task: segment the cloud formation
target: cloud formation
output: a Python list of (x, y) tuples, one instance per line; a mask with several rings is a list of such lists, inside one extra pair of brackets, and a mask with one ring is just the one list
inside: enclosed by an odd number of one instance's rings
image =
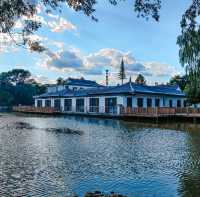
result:
[(50, 69), (59, 71), (63, 72), (67, 72), (71, 71), (81, 73), (82, 75), (99, 76), (103, 75), (106, 69), (109, 69), (112, 76), (117, 77), (117, 76), (122, 58), (123, 58), (125, 65), (126, 72), (127, 76), (135, 76), (139, 74), (142, 74), (147, 77), (167, 77), (177, 74), (176, 69), (170, 65), (157, 62), (141, 62), (136, 60), (133, 55), (129, 52), (125, 52), (115, 49), (106, 48), (98, 51), (94, 53), (91, 53), (87, 55), (83, 55), (80, 50), (76, 49), (63, 49), (57, 53), (53, 53), (49, 51), (46, 55), (46, 59), (44, 62), (43, 67)]
[(77, 30), (77, 27), (69, 21), (68, 21), (65, 19), (61, 17), (59, 17), (57, 18), (56, 16), (55, 20), (51, 21), (50, 21), (47, 23), (50, 28), (51, 31), (54, 32), (62, 32), (66, 30), (69, 31), (73, 31)]

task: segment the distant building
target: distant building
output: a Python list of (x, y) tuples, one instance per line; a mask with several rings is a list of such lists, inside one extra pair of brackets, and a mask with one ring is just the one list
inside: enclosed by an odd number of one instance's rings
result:
[(76, 79), (70, 78), (66, 83), (62, 85), (58, 85), (50, 86), (45, 94), (35, 96), (35, 107), (53, 107), (65, 113), (84, 113), (117, 114), (121, 108), (139, 108), (172, 107), (184, 107), (186, 98), (185, 99), (185, 95), (178, 86), (164, 85), (159, 85), (151, 86), (133, 83), (131, 81), (127, 83), (122, 85), (112, 86), (103, 86), (98, 84), (94, 81), (87, 80), (83, 79)]

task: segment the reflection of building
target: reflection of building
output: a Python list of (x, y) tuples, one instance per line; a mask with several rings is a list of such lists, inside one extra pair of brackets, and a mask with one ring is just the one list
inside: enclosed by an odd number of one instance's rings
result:
[(63, 112), (84, 113), (88, 113), (115, 114), (119, 113), (121, 107), (128, 108), (147, 108), (166, 107), (170, 108), (175, 107), (183, 107), (185, 104), (185, 96), (178, 86), (161, 85), (151, 86), (144, 85), (138, 84), (131, 82), (121, 85), (113, 86), (102, 86), (93, 81), (82, 79), (70, 79), (63, 85), (57, 85), (49, 87), (46, 93), (41, 95), (35, 96), (35, 107), (53, 107)]

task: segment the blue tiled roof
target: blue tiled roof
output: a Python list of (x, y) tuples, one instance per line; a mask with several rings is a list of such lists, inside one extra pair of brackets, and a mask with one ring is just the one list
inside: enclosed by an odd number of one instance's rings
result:
[(83, 97), (87, 96), (104, 95), (114, 95), (119, 94), (117, 95), (124, 94), (150, 94), (165, 95), (176, 96), (180, 96), (184, 97), (185, 95), (180, 89), (178, 86), (164, 85), (150, 86), (133, 83), (130, 83), (130, 82), (125, 84), (116, 86), (110, 86), (106, 87), (104, 86), (96, 88), (85, 89), (73, 91), (74, 90), (67, 89), (60, 91), (52, 93), (46, 93), (39, 96), (38, 95), (39, 98), (50, 97)]
[(70, 85), (85, 86), (95, 87), (99, 87), (102, 86), (98, 84), (94, 81), (82, 79), (75, 79), (72, 78), (68, 79), (68, 81), (64, 84), (66, 85)]

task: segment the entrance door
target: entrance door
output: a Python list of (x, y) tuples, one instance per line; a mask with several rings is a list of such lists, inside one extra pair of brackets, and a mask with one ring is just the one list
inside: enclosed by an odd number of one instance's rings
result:
[(84, 112), (84, 99), (76, 99), (76, 112)]
[(64, 110), (67, 111), (72, 111), (72, 99), (65, 99), (64, 102)]
[(105, 98), (105, 112), (108, 113), (117, 113), (117, 98), (115, 97), (111, 97), (113, 98)]
[(127, 107), (128, 107), (132, 108), (132, 97), (127, 97)]
[(54, 102), (54, 107), (56, 110), (60, 110), (61, 108), (61, 100), (59, 99), (55, 99)]

